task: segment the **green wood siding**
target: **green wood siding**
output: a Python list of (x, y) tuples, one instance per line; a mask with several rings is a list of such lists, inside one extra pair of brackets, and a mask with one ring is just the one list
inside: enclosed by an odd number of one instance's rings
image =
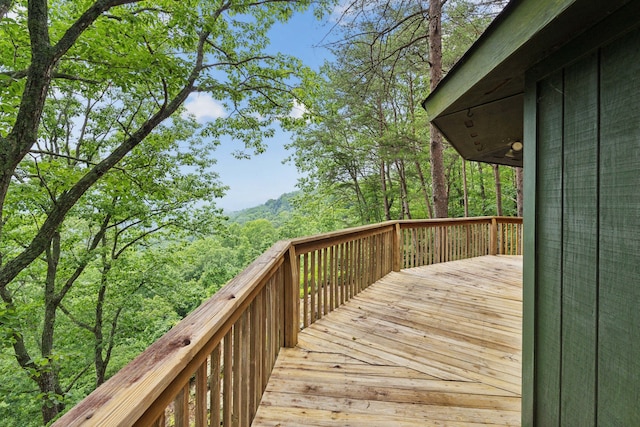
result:
[(535, 391), (539, 425), (554, 426), (558, 424), (559, 415), (561, 331), (562, 235), (562, 147), (563, 77), (560, 71), (539, 84), (538, 89), (538, 149), (537, 162), (538, 166), (537, 181), (538, 202), (537, 206), (537, 222), (545, 226), (538, 228), (536, 250), (537, 288), (536, 311), (545, 315), (536, 316), (536, 329), (545, 333), (537, 333), (535, 347), (542, 350), (536, 354), (536, 376)]
[(636, 31), (623, 39), (602, 50), (601, 85), (601, 111), (600, 226), (599, 277), (600, 281), (598, 355), (598, 420), (600, 425), (640, 426), (640, 31)]
[(524, 114), (533, 116), (537, 125), (535, 156), (536, 175), (535, 186), (526, 197), (534, 198), (535, 224), (535, 271), (532, 275), (535, 285), (534, 342), (533, 407), (535, 426), (640, 426), (640, 30), (636, 29), (631, 33), (539, 80), (535, 87), (537, 103), (535, 110), (527, 108)]
[(522, 427), (530, 427), (534, 426), (535, 400), (535, 353), (536, 279), (536, 242), (537, 228), (535, 194), (536, 186), (537, 158), (536, 151), (537, 113), (537, 99), (536, 80), (527, 75), (524, 100), (524, 141), (531, 141), (535, 143), (524, 143), (524, 190), (525, 196), (524, 211), (523, 268), (523, 319), (522, 342)]
[(562, 300), (561, 403), (561, 426), (588, 426), (593, 424), (595, 414), (596, 330), (597, 271), (598, 171), (598, 60), (596, 56), (591, 56), (567, 68), (564, 75), (563, 201)]

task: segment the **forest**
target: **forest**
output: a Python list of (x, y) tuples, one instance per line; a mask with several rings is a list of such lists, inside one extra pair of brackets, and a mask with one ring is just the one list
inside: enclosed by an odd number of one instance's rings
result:
[[(0, 313), (0, 425), (38, 426), (50, 423), (92, 391), (204, 301), (276, 241), (392, 219), (522, 214), (522, 170), (464, 161), (430, 125), (420, 103), (506, 4), (501, 0), (332, 1), (288, 0), (145, 0), (0, 0)], [(251, 209), (229, 214), (215, 205), (227, 188), (216, 172), (216, 147), (226, 135), (256, 153), (265, 149), (264, 140), (274, 134), (274, 122), (294, 135), (287, 143), (292, 161), (300, 172), (299, 190)], [(289, 54), (265, 54), (270, 28), (308, 10), (328, 25), (328, 37), (318, 43), (335, 57), (316, 71)], [(185, 99), (200, 92), (223, 104), (229, 114), (203, 124), (185, 112)], [(290, 112), (295, 105), (304, 105), (304, 115), (295, 118)]]

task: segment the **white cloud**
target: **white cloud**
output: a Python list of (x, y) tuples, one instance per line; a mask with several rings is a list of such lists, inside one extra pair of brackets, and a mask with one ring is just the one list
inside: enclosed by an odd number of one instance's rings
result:
[(185, 104), (186, 113), (194, 116), (198, 122), (202, 123), (226, 116), (227, 114), (222, 104), (214, 100), (209, 94), (197, 93), (189, 96)]
[(296, 119), (302, 118), (307, 111), (308, 111), (304, 105), (300, 103), (296, 100), (294, 100), (292, 109), (291, 110), (289, 114), (290, 117)]

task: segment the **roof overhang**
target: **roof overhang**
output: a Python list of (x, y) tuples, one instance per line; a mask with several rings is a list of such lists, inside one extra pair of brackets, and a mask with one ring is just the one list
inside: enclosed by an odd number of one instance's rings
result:
[(632, 0), (512, 0), (477, 41), (452, 69), (422, 104), (433, 123), (465, 159), (516, 166), (522, 166), (522, 151), (516, 142), (522, 142), (525, 74), (527, 70)]

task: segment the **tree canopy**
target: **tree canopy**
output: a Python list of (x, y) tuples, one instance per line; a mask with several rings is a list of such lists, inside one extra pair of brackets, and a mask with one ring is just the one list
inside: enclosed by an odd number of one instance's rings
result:
[[(214, 162), (210, 153), (221, 135), (228, 134), (259, 151), (273, 121), (287, 120), (292, 107), (305, 93), (299, 88), (311, 74), (297, 59), (281, 54), (265, 54), (270, 27), (311, 6), (309, 0), (224, 0), (220, 1), (126, 0), (3, 0), (0, 4), (0, 292), (0, 324), (3, 346), (10, 345), (21, 369), (37, 385), (45, 424), (59, 413), (78, 382), (88, 367), (69, 366), (57, 350), (59, 323), (66, 322), (91, 341), (96, 385), (104, 380), (128, 303), (137, 300), (132, 295), (145, 294), (153, 300), (154, 271), (138, 263), (152, 261), (132, 249), (167, 245), (187, 229), (192, 236), (214, 228), (220, 216), (212, 201), (225, 190), (212, 168)], [(203, 93), (224, 105), (226, 114), (201, 129), (183, 110), (184, 101), (193, 93)]]
[[(469, 167), (452, 148), (440, 141), (438, 133), (430, 129), (428, 119), (420, 104), (440, 77), (430, 72), (439, 61), (445, 74), (481, 33), (504, 2), (500, 1), (391, 2), (386, 0), (373, 1), (349, 1), (336, 31), (335, 41), (328, 44), (336, 59), (324, 65), (319, 90), (321, 94), (314, 105), (315, 120), (299, 130), (291, 145), (298, 168), (306, 173), (302, 184), (308, 194), (321, 197), (349, 208), (353, 216), (363, 224), (387, 219), (494, 214), (498, 212), (515, 213), (515, 173), (504, 167), (492, 176), (492, 167), (475, 164)], [(441, 21), (441, 29), (436, 29), (443, 40), (443, 52), (433, 46), (430, 25), (434, 20)], [(501, 210), (502, 187), (507, 198)], [(443, 9), (433, 9), (433, 3), (438, 3)], [(498, 186), (502, 180), (509, 185)]]

